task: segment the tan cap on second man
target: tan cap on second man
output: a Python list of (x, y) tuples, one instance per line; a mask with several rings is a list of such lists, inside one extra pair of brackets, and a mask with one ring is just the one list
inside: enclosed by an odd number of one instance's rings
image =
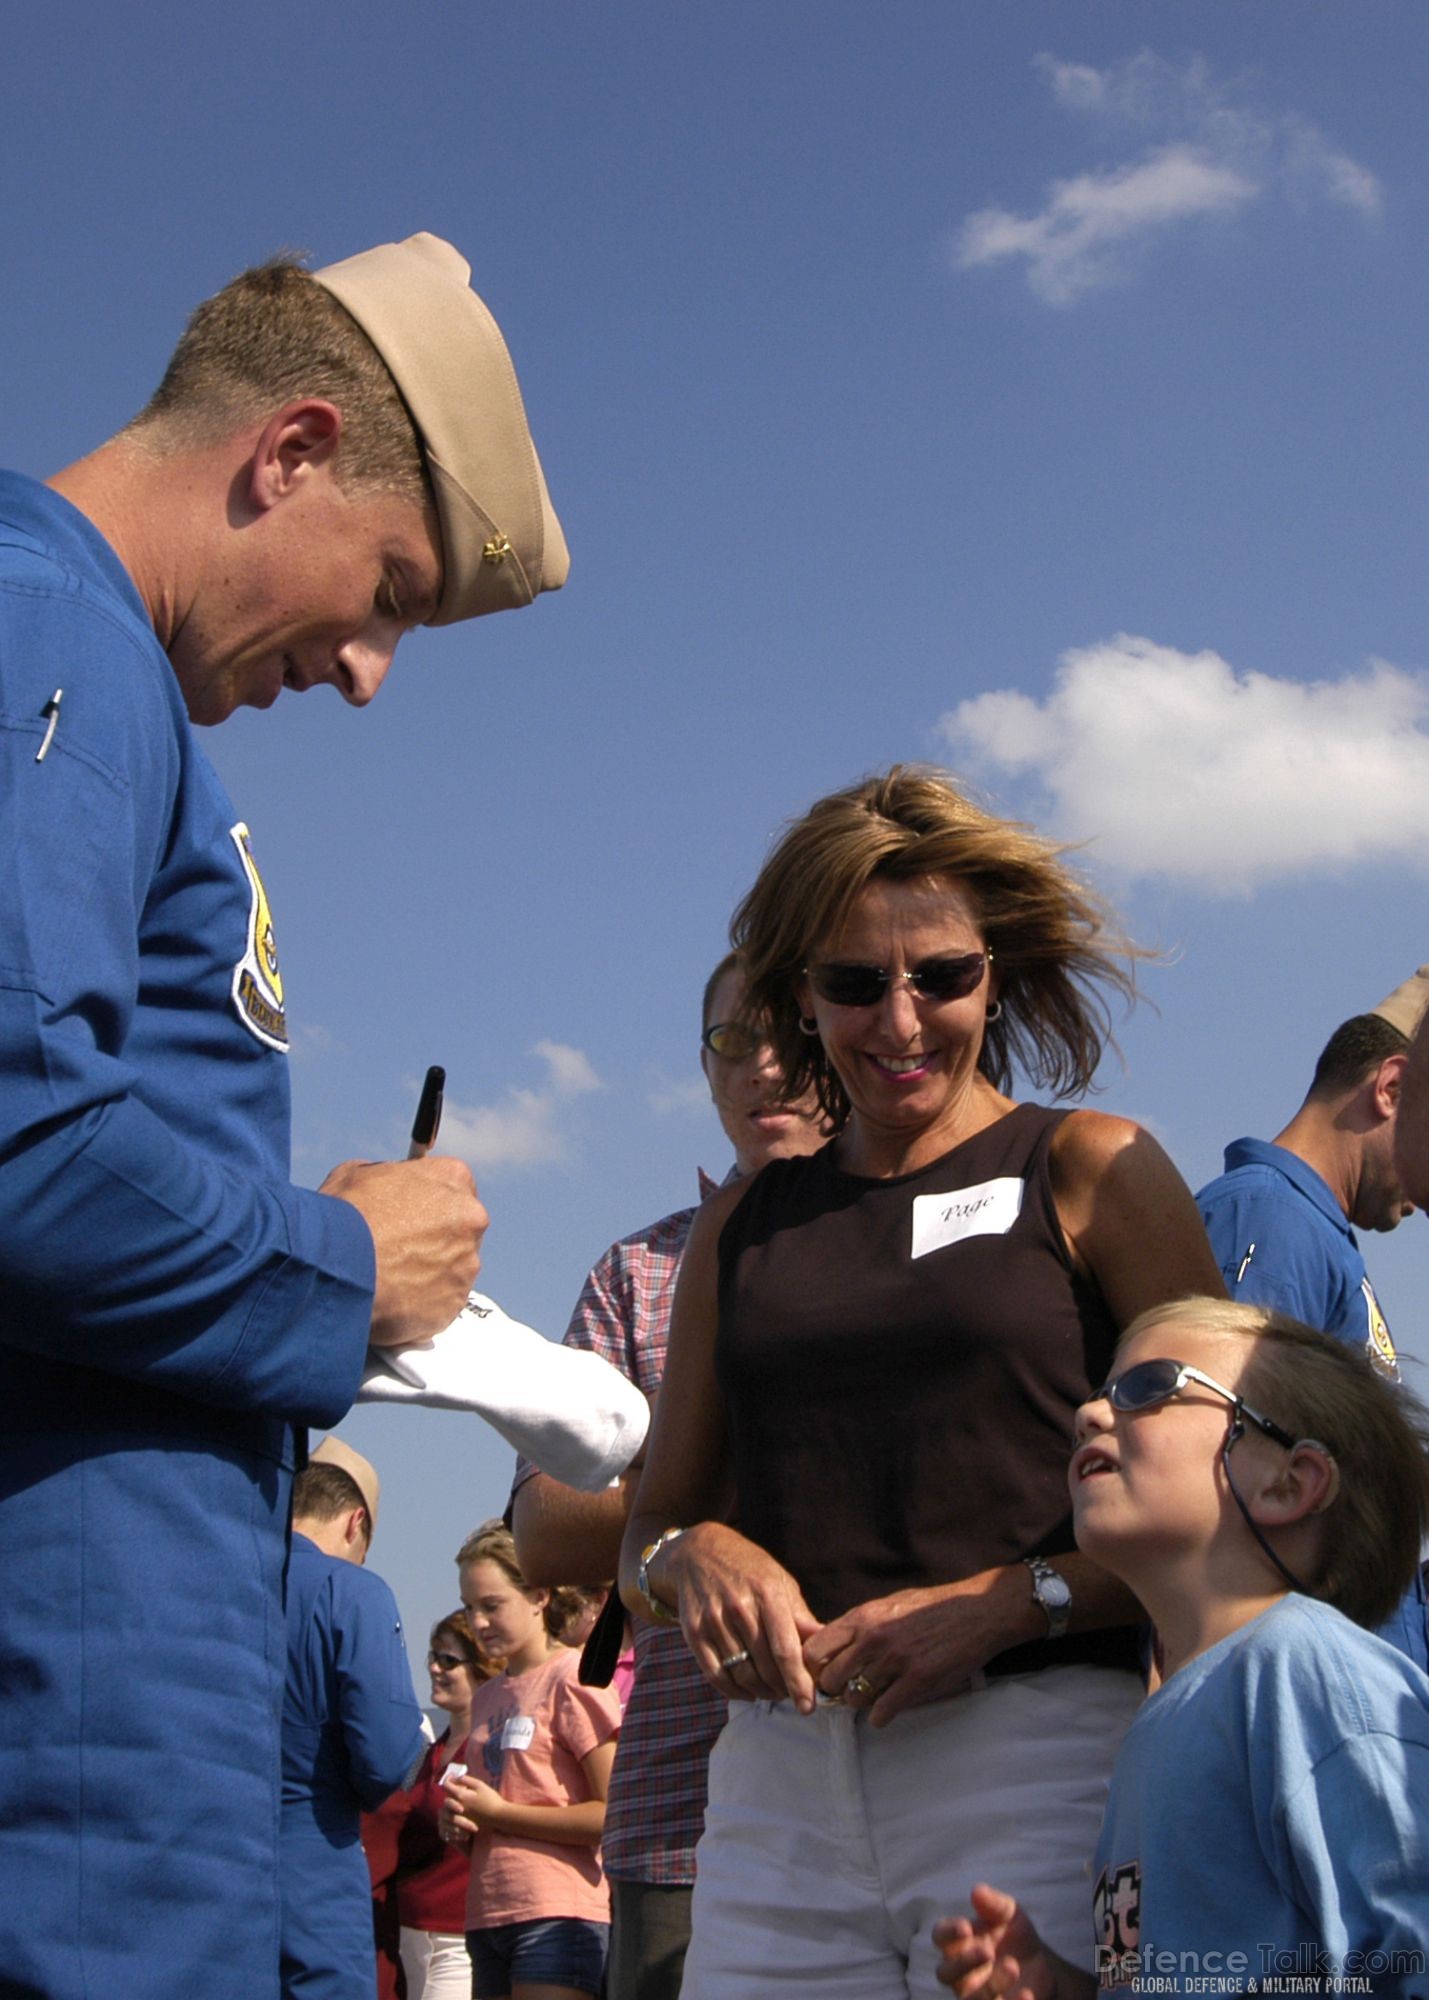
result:
[(372, 1463), (335, 1434), (329, 1434), (310, 1454), (310, 1462), (331, 1464), (346, 1472), (362, 1494), (368, 1517), (369, 1540), (375, 1531), (380, 1497), (380, 1480)]
[(1382, 1017), (1409, 1039), (1413, 1038), (1420, 1023), (1429, 1007), (1429, 963), (1419, 967), (1413, 975), (1382, 1000), (1370, 1011)]
[(402, 393), (421, 438), (439, 513), (444, 559), (443, 591), (432, 625), (443, 625), (531, 603), (540, 591), (560, 588), (569, 573), (569, 555), (529, 429), (513, 364), (500, 330), (485, 304), (469, 285), (470, 267), (453, 245), (426, 232), (380, 246), (312, 273), (351, 314), (378, 350)]

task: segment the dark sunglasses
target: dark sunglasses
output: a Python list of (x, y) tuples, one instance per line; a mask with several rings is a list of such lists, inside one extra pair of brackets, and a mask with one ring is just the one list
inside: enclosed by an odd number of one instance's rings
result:
[(1239, 1416), (1249, 1420), (1284, 1448), (1294, 1450), (1298, 1440), (1282, 1427), (1250, 1407), (1241, 1396), (1192, 1366), (1169, 1359), (1154, 1359), (1136, 1365), (1106, 1383), (1094, 1400), (1106, 1399), (1118, 1410), (1132, 1413), (1149, 1408), (1175, 1396), (1191, 1381), (1207, 1388), (1230, 1404)]
[(893, 973), (887, 968), (871, 964), (833, 961), (809, 964), (804, 971), (815, 993), (829, 1003), (847, 1007), (870, 1007), (880, 1003), (891, 986), (907, 984), (917, 997), (934, 1004), (965, 998), (977, 989), (994, 954), (990, 950), (954, 956), (929, 957), (905, 972)]
[(1244, 1435), (1244, 1420), (1248, 1420), (1283, 1448), (1293, 1451), (1301, 1442), (1327, 1449), (1315, 1439), (1297, 1440), (1291, 1433), (1247, 1404), (1241, 1396), (1194, 1367), (1171, 1359), (1156, 1359), (1140, 1363), (1108, 1381), (1092, 1400), (1108, 1400), (1114, 1409), (1135, 1414), (1176, 1396), (1191, 1381), (1226, 1400), (1233, 1412), (1220, 1452), (1227, 1487), (1249, 1530), (1265, 1555), (1295, 1591), (1308, 1596), (1316, 1595), (1284, 1563), (1250, 1513), (1236, 1483), (1231, 1466), (1231, 1449)]
[(767, 1033), (742, 1021), (734, 1021), (713, 1023), (702, 1032), (701, 1041), (704, 1048), (714, 1055), (730, 1061), (743, 1061), (768, 1043)]
[(1097, 1401), (1104, 1395), (1113, 1410), (1151, 1410), (1153, 1405), (1179, 1395), (1188, 1382), (1197, 1382), (1227, 1400), (1238, 1416), (1248, 1416), (1256, 1427), (1291, 1453), (1300, 1442), (1281, 1426), (1251, 1407), (1245, 1397), (1185, 1362), (1137, 1362), (1137, 1366), (1110, 1380), (1097, 1394)]
[(465, 1657), (451, 1652), (434, 1650), (428, 1652), (427, 1663), (429, 1667), (436, 1665), (446, 1672), (470, 1664)]

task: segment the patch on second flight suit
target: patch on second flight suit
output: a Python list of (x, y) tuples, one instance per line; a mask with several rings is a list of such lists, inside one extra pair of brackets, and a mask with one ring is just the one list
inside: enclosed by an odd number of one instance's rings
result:
[(1366, 1302), (1367, 1314), (1367, 1351), (1377, 1366), (1396, 1380), (1401, 1379), (1396, 1350), (1391, 1335), (1368, 1276), (1361, 1281), (1361, 1289)]
[(281, 1053), (288, 1053), (289, 1045), (282, 983), (268, 899), (253, 857), (249, 829), (241, 822), (229, 829), (250, 887), (250, 910), (243, 956), (235, 967), (231, 989), (234, 1005), (243, 1024), (260, 1042)]

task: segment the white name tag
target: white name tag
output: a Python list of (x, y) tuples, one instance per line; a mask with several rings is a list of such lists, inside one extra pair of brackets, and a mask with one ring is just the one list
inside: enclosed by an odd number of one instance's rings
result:
[(1024, 1183), (1020, 1177), (1002, 1177), (971, 1187), (944, 1193), (915, 1196), (913, 1202), (911, 1258), (916, 1259), (955, 1242), (982, 1235), (1007, 1233), (1021, 1211)]
[(534, 1718), (515, 1716), (507, 1721), (502, 1731), (501, 1742), (502, 1749), (518, 1751), (528, 1748), (533, 1741), (535, 1730)]

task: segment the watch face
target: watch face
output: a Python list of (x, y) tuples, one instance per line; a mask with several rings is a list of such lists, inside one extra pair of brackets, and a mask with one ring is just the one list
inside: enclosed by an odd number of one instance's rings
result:
[(1060, 1573), (1053, 1571), (1042, 1574), (1037, 1580), (1037, 1595), (1045, 1604), (1059, 1608), (1069, 1607), (1071, 1600), (1070, 1587)]

